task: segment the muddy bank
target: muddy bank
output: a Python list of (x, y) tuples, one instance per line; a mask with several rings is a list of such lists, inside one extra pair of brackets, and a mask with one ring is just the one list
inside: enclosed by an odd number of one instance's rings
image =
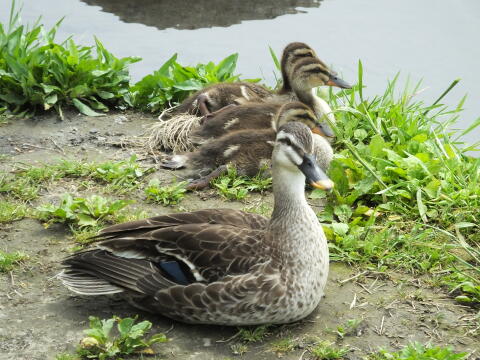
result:
[[(82, 336), (82, 330), (86, 328), (89, 314), (105, 318), (139, 315), (140, 319), (149, 319), (154, 325), (153, 332), (166, 332), (170, 343), (157, 345), (158, 359), (206, 359), (222, 360), (236, 357), (231, 349), (240, 342), (236, 328), (184, 325), (165, 318), (143, 313), (112, 297), (88, 298), (74, 295), (61, 286), (55, 277), (59, 270), (59, 261), (76, 246), (65, 225), (54, 225), (46, 229), (37, 220), (25, 219), (0, 227), (0, 249), (7, 251), (23, 251), (31, 258), (22, 266), (10, 273), (0, 275), (0, 359), (54, 359), (56, 354), (65, 351), (72, 351)], [(381, 347), (396, 350), (412, 341), (442, 345), (451, 345), (458, 351), (476, 352), (472, 357), (479, 356), (479, 337), (473, 333), (475, 312), (469, 308), (456, 304), (442, 289), (429, 287), (429, 278), (414, 278), (403, 274), (383, 273), (350, 267), (344, 264), (333, 264), (324, 300), (315, 312), (302, 322), (271, 328), (264, 341), (248, 344), (244, 359), (276, 359), (275, 343), (282, 339), (293, 339), (297, 345), (293, 351), (283, 354), (283, 359), (309, 359), (307, 348), (312, 341), (327, 339), (351, 350), (345, 358), (357, 359)], [(10, 171), (15, 164), (39, 165), (43, 162), (54, 162), (62, 158), (90, 161), (120, 160), (129, 158), (132, 153), (138, 153), (139, 148), (132, 148), (124, 139), (140, 135), (156, 120), (153, 116), (131, 113), (117, 113), (100, 118), (78, 116), (72, 112), (63, 123), (54, 116), (45, 116), (28, 120), (12, 120), (10, 124), (0, 127), (1, 171)], [(115, 197), (136, 200), (135, 207), (154, 215), (173, 211), (225, 207), (241, 209), (266, 204), (271, 208), (272, 200), (271, 194), (261, 195), (253, 194), (244, 202), (227, 202), (212, 191), (189, 194), (178, 206), (167, 208), (145, 203), (143, 194), (141, 189)], [(79, 191), (75, 181), (59, 181), (48, 185), (34, 205), (57, 199), (61, 193)], [(362, 322), (342, 339), (336, 329), (353, 319)], [(169, 182), (174, 175), (170, 172), (158, 169), (143, 181), (156, 176), (163, 182)], [(155, 161), (145, 157), (143, 165), (155, 167)], [(89, 192), (102, 191), (99, 187)]]

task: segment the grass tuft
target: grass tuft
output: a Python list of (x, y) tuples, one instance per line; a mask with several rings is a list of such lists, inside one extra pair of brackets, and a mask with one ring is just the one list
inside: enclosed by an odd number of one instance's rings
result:
[(4, 273), (11, 271), (17, 266), (21, 264), (21, 263), (29, 258), (26, 254), (17, 251), (12, 253), (8, 253), (1, 250), (0, 251), (0, 272), (6, 272)]

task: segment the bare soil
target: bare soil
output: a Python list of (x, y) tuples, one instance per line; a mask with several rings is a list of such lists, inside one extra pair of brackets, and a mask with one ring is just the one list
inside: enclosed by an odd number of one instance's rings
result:
[[(67, 227), (55, 224), (47, 229), (37, 220), (25, 219), (0, 227), (0, 248), (8, 252), (19, 250), (31, 256), (24, 265), (9, 273), (0, 273), (0, 359), (54, 359), (58, 353), (73, 350), (82, 337), (82, 330), (88, 326), (88, 315), (104, 318), (131, 316), (138, 314), (140, 319), (149, 319), (154, 325), (152, 332), (165, 332), (171, 341), (155, 347), (158, 352), (154, 359), (190, 359), (221, 360), (239, 357), (232, 350), (240, 341), (237, 328), (186, 325), (161, 317), (141, 312), (113, 297), (88, 298), (74, 295), (65, 289), (54, 277), (60, 271), (59, 262), (76, 245), (71, 238)], [(272, 327), (264, 340), (248, 344), (247, 352), (241, 357), (248, 359), (311, 359), (309, 348), (314, 341), (328, 340), (351, 349), (345, 358), (358, 359), (381, 347), (396, 350), (413, 341), (442, 345), (452, 345), (456, 350), (472, 353), (471, 359), (480, 357), (480, 340), (474, 331), (475, 311), (454, 302), (444, 289), (431, 287), (428, 278), (415, 278), (405, 274), (383, 273), (332, 263), (325, 299), (309, 318), (297, 323)], [(123, 138), (141, 135), (155, 120), (153, 116), (131, 113), (118, 113), (99, 118), (80, 116), (70, 113), (63, 122), (51, 115), (38, 117), (30, 120), (12, 120), (10, 124), (0, 126), (0, 154), (4, 154), (0, 162), (0, 171), (10, 171), (14, 164), (38, 165), (64, 158), (80, 160), (97, 161), (125, 159), (139, 150), (125, 145)], [(233, 207), (239, 209), (257, 206), (261, 203), (272, 204), (272, 194), (250, 196), (245, 202), (228, 202), (208, 190), (200, 193), (189, 194), (178, 207), (166, 208), (145, 203), (140, 191), (119, 197), (137, 199), (135, 207), (146, 210), (152, 215), (175, 211), (219, 207)], [(32, 205), (56, 199), (64, 192), (75, 190), (75, 185), (68, 181), (60, 181), (50, 185)], [(285, 338), (294, 339), (298, 345), (293, 351), (281, 354), (274, 351), (274, 343)], [(335, 331), (351, 319), (363, 320), (358, 327), (341, 338)], [(171, 172), (160, 170), (149, 176), (168, 182), (174, 176)], [(155, 166), (155, 162), (145, 157), (145, 166)], [(93, 188), (90, 192), (102, 190)]]

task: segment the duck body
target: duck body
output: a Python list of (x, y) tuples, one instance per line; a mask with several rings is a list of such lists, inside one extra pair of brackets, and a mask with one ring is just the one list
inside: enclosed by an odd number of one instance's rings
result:
[(222, 83), (211, 85), (194, 93), (185, 100), (178, 106), (172, 109), (161, 116), (162, 119), (166, 120), (179, 114), (185, 113), (200, 116), (204, 116), (217, 111), (227, 106), (243, 104), (247, 102), (260, 102), (272, 93), (262, 86), (254, 83), (244, 82), (235, 82), (233, 83)]
[(135, 306), (182, 322), (227, 325), (255, 325), (269, 323), (287, 323), (301, 319), (311, 313), (321, 300), (328, 273), (328, 248), (323, 230), (315, 214), (306, 201), (304, 193), (305, 178), (314, 186), (329, 190), (333, 184), (311, 160), (312, 144), (311, 133), (304, 124), (288, 123), (281, 128), (277, 135), (273, 155), (273, 182), (275, 202), (272, 218), (268, 220), (260, 216), (230, 209), (203, 210), (196, 212), (167, 215), (113, 226), (102, 231), (97, 248), (78, 253), (64, 260), (65, 270), (58, 276), (68, 288), (80, 294), (90, 295), (126, 293)]

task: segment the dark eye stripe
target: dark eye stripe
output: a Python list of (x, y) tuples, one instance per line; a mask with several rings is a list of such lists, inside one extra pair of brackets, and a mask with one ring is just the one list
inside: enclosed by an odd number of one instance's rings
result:
[(292, 143), (290, 139), (288, 138), (282, 138), (278, 140), (278, 141), (286, 145), (291, 147), (300, 157), (303, 157), (303, 153), (304, 153), (302, 149), (296, 145)]

